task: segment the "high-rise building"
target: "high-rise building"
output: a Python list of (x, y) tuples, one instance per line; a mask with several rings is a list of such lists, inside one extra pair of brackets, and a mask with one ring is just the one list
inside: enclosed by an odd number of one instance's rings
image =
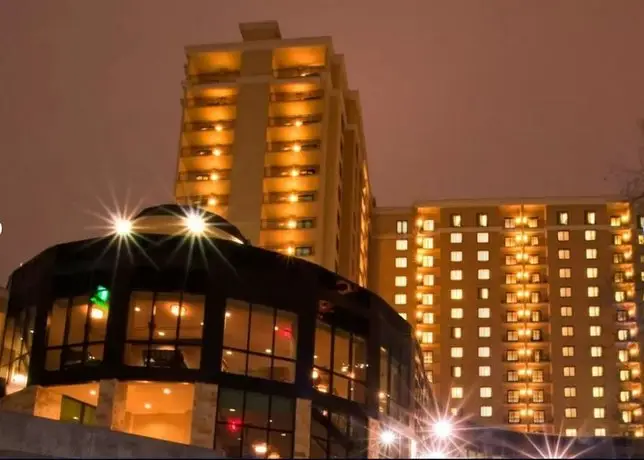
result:
[(643, 435), (641, 366), (637, 300), (642, 298), (640, 284), (644, 279), (639, 252), (644, 240), (637, 212), (632, 212), (628, 203), (610, 198), (570, 198), (562, 199), (474, 200), (427, 202), (404, 208), (378, 208), (374, 210), (369, 286), (392, 304), (414, 326), (423, 350), (424, 365), (439, 401), (448, 402), (451, 410), (473, 418), (474, 422), (506, 427), (522, 431), (555, 432), (571, 436)]
[(306, 259), (338, 273), (362, 285), (366, 285), (370, 216), (372, 200), (366, 158), (360, 100), (357, 92), (349, 89), (343, 56), (335, 53), (330, 37), (282, 39), (277, 22), (240, 24), (242, 43), (187, 46), (176, 194), (176, 202), (201, 206), (226, 218), (241, 229), (254, 245)]

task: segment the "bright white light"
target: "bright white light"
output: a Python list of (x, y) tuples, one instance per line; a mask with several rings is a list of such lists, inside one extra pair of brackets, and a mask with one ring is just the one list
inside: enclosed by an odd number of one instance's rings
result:
[(452, 425), (449, 421), (441, 420), (434, 423), (433, 427), (433, 431), (436, 436), (440, 438), (446, 438), (452, 435)]
[(103, 319), (105, 315), (103, 311), (101, 309), (95, 308), (91, 308), (90, 312), (90, 316), (92, 319), (96, 319), (98, 320)]
[(268, 449), (267, 445), (264, 443), (260, 444), (257, 444), (253, 446), (255, 453), (262, 455), (267, 453)]
[(114, 229), (117, 234), (121, 236), (125, 236), (130, 234), (132, 230), (132, 223), (130, 220), (118, 218), (114, 222)]
[(389, 445), (393, 443), (396, 439), (396, 434), (389, 430), (385, 430), (387, 431), (383, 431), (380, 435), (380, 439), (381, 443), (385, 445)]
[(194, 234), (200, 234), (204, 232), (205, 228), (205, 222), (203, 218), (199, 215), (195, 214), (189, 214), (185, 219), (185, 224), (189, 231)]
[(27, 376), (23, 374), (14, 374), (11, 379), (11, 383), (15, 384), (16, 385), (25, 385), (27, 382)]

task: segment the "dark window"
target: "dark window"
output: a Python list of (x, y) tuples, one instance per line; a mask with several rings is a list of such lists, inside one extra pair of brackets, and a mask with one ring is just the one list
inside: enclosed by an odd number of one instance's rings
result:
[(319, 391), (362, 403), (365, 403), (365, 391), (367, 364), (366, 352), (367, 348), (365, 339), (357, 335), (317, 320), (315, 340), (314, 368), (312, 374), (314, 387)]
[(218, 397), (214, 447), (216, 451), (230, 458), (293, 458), (293, 453), (295, 414), (295, 405), (294, 400), (278, 396), (244, 391), (220, 387)]
[(293, 313), (264, 306), (250, 304), (233, 300), (229, 300), (226, 307), (222, 362), (222, 371), (230, 373), (286, 382), (293, 382), (295, 378), (295, 366), (297, 342), (297, 316)]
[(133, 292), (130, 301), (125, 363), (130, 366), (183, 369), (198, 369), (200, 365), (204, 314), (204, 296), (184, 293), (167, 293)]
[(353, 417), (339, 413), (332, 413), (327, 409), (315, 406), (312, 410), (310, 441), (310, 458), (367, 458), (367, 442), (368, 436), (365, 418)]
[(5, 323), (4, 336), (0, 344), (0, 378), (4, 378), (7, 383), (7, 390), (12, 391), (16, 391), (21, 389), (27, 384), (27, 379), (28, 369), (32, 346), (36, 308), (31, 307), (26, 309), (21, 310), (17, 315), (9, 312)]
[(85, 425), (96, 425), (96, 408), (93, 406), (75, 399), (63, 395), (61, 401), (60, 420)]

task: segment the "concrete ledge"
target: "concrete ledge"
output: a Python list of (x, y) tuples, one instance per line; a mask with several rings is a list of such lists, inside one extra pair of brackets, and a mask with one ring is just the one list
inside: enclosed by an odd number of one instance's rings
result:
[(0, 415), (0, 458), (32, 457), (49, 458), (156, 458), (160, 459), (181, 458), (223, 458), (211, 450), (112, 431), (105, 428), (88, 426), (51, 420), (24, 414), (2, 411)]

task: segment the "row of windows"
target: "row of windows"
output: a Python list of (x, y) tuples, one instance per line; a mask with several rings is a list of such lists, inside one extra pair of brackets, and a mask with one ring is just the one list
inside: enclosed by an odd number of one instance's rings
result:
[[(544, 321), (544, 318), (540, 310), (511, 310), (504, 313), (505, 321), (509, 323), (513, 323), (521, 321), (538, 322)], [(634, 310), (630, 311), (624, 310), (617, 310), (617, 322), (628, 322), (635, 314)], [(450, 308), (450, 319), (464, 319), (464, 309), (459, 307)], [(477, 310), (477, 317), (481, 319), (491, 318), (491, 311), (489, 307), (479, 307)], [(573, 317), (573, 308), (570, 306), (560, 306), (560, 315), (563, 317)], [(587, 313), (589, 317), (600, 317), (600, 306), (589, 306)], [(426, 313), (419, 313), (424, 315)], [(427, 324), (434, 324), (432, 322)]]

